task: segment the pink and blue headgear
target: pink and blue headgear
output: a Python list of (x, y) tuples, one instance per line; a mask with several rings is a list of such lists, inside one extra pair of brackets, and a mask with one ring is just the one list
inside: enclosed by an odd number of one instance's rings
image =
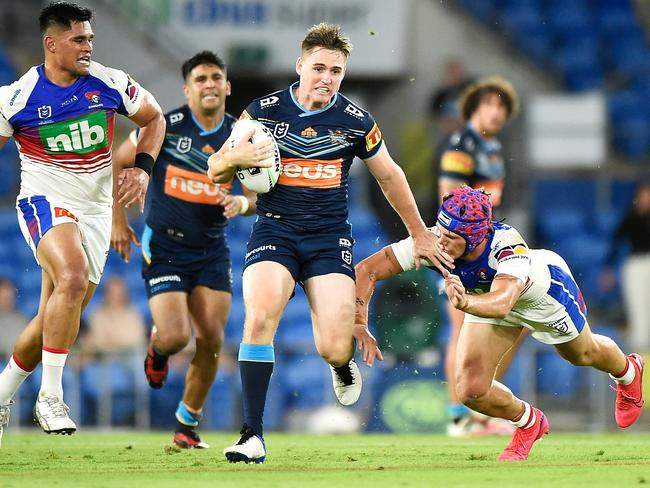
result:
[(467, 244), (465, 255), (476, 248), (486, 237), (491, 227), (492, 215), (492, 203), (489, 195), (482, 190), (473, 189), (468, 186), (464, 185), (445, 195), (437, 217), (437, 223), (446, 229), (463, 237)]

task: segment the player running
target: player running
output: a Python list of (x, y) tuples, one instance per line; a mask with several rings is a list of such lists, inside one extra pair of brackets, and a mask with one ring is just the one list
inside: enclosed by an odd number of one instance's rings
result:
[[(231, 90), (224, 62), (213, 52), (203, 51), (184, 62), (182, 67), (183, 89), (188, 104), (166, 113), (167, 129), (163, 146), (153, 170), (151, 203), (142, 240), (144, 261), (142, 271), (154, 325), (144, 367), (147, 380), (152, 388), (162, 388), (167, 378), (169, 357), (185, 348), (194, 334), (196, 347), (194, 356), (188, 368), (183, 396), (176, 411), (177, 426), (173, 438), (175, 444), (183, 448), (208, 448), (196, 432), (204, 404), (216, 374), (227, 320), (231, 304), (231, 262), (225, 235), (226, 218), (255, 213), (255, 194), (249, 191), (247, 196), (230, 196), (232, 181), (215, 185), (206, 176), (208, 157), (227, 140), (236, 119), (226, 112), (226, 99)], [(128, 263), (130, 255), (130, 242), (140, 243), (128, 223), (124, 208), (117, 204), (114, 208), (111, 244)], [(135, 131), (117, 150), (115, 157), (116, 168), (131, 166), (136, 155), (137, 135)], [(256, 146), (243, 142), (231, 152), (234, 157), (241, 152), (248, 161)]]
[[(415, 258), (433, 255), (434, 236), (426, 230), (403, 172), (390, 156), (373, 117), (338, 91), (345, 74), (351, 45), (338, 26), (322, 23), (311, 28), (302, 42), (302, 52), (295, 65), (300, 80), (288, 88), (253, 101), (241, 116), (259, 120), (271, 130), (280, 148), (283, 168), (277, 184), (270, 192), (258, 196), (257, 220), (247, 247), (243, 277), (243, 289), (246, 311), (243, 341), (238, 352), (243, 391), (244, 423), (239, 441), (223, 451), (231, 462), (264, 462), (266, 455), (262, 421), (267, 391), (274, 363), (273, 338), (284, 309), (298, 282), (304, 287), (310, 305), (315, 343), (319, 353), (330, 366), (337, 398), (344, 405), (355, 404), (361, 392), (361, 374), (353, 359), (354, 295), (353, 239), (347, 217), (347, 189), (349, 168), (356, 155), (363, 160), (402, 219), (413, 239)], [(224, 152), (211, 157), (209, 175), (217, 182), (229, 181), (235, 170)]]
[[(590, 366), (610, 374), (617, 386), (615, 419), (618, 427), (625, 428), (633, 424), (640, 415), (643, 403), (642, 392), (643, 359), (637, 354), (624, 355), (610, 338), (592, 333), (586, 319), (587, 311), (582, 295), (565, 261), (553, 251), (529, 249), (519, 233), (510, 226), (492, 221), (492, 201), (483, 191), (463, 186), (446, 195), (437, 216), (437, 224), (431, 230), (439, 236), (439, 245), (455, 259), (452, 271), (444, 271), (446, 292), (452, 305), (466, 314), (458, 343), (456, 368), (458, 397), (468, 407), (489, 416), (509, 420), (516, 428), (511, 442), (499, 456), (499, 460), (526, 460), (535, 441), (550, 431), (548, 420), (541, 410), (515, 397), (506, 386), (495, 380), (495, 374), (502, 357), (514, 344), (523, 328), (529, 329), (536, 340), (555, 346), (561, 356), (577, 366)], [(376, 282), (414, 268), (412, 239), (408, 238), (385, 248), (357, 264), (357, 324), (367, 324), (368, 304)], [(369, 347), (362, 355), (372, 365), (377, 350)]]
[(51, 3), (40, 12), (39, 20), (45, 54), (44, 64), (32, 68), (19, 80), (0, 89), (0, 147), (13, 135), (19, 151), (21, 162), (21, 187), (16, 206), (21, 230), (42, 269), (41, 297), (38, 312), (19, 338), (8, 364), (0, 375), (0, 435), (8, 422), (10, 401), (20, 385), (42, 360), (43, 366), (42, 381), (33, 416), (46, 433), (72, 434), (76, 429), (63, 398), (62, 375), (69, 350), (77, 336), (81, 312), (92, 296), (100, 280), (109, 248), (112, 198), (112, 181), (111, 152), (115, 113), (127, 116), (142, 128), (138, 144), (135, 168), (121, 174), (120, 200), (127, 206), (138, 200), (143, 201), (149, 174), (162, 142), (165, 124), (161, 109), (151, 95), (124, 72), (103, 66), (91, 60), (93, 49), (92, 12), (69, 2)]

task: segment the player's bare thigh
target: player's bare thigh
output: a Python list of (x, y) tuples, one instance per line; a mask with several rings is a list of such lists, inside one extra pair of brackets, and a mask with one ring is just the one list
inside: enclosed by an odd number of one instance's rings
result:
[(347, 275), (339, 273), (332, 273), (312, 277), (305, 281), (305, 289), (310, 305), (315, 343), (320, 354), (327, 359), (331, 359), (335, 363), (344, 363), (349, 357), (354, 325), (354, 316), (355, 284), (353, 279)]
[(204, 340), (209, 343), (221, 345), (223, 341), (224, 330), (229, 316), (231, 305), (231, 293), (224, 291), (214, 290), (205, 286), (197, 286), (192, 291), (188, 297), (188, 304), (196, 337)]
[(295, 282), (289, 270), (281, 264), (271, 261), (261, 261), (247, 267), (243, 274), (243, 293), (246, 310), (246, 315), (243, 339), (243, 343), (254, 344), (271, 344), (279, 322), (287, 303), (290, 298), (295, 286)]
[(148, 300), (153, 322), (156, 328), (155, 343), (157, 349), (162, 352), (168, 354), (173, 354), (181, 350), (188, 344), (191, 337), (191, 330), (190, 317), (188, 305), (188, 293), (181, 291), (169, 291), (171, 292), (160, 293), (153, 296)]
[(460, 397), (470, 391), (474, 394), (485, 393), (493, 381), (499, 362), (516, 341), (522, 329), (518, 327), (504, 327), (488, 324), (466, 322), (461, 328), (456, 351), (456, 369), (457, 391)]
[(49, 276), (55, 287), (63, 285), (73, 288), (72, 292), (76, 292), (80, 301), (85, 297), (88, 281), (89, 266), (87, 257), (82, 245), (81, 234), (76, 224), (70, 223), (64, 223), (52, 227), (41, 239), (37, 247), (36, 256), (42, 268)]

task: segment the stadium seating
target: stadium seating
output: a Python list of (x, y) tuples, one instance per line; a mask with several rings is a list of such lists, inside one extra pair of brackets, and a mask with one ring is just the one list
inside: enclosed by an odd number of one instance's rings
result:
[[(647, 80), (650, 73), (650, 51), (644, 31), (634, 12), (632, 0), (527, 0), (518, 2), (507, 0), (464, 0), (459, 2), (467, 12), (490, 28), (498, 30), (510, 40), (510, 44), (530, 60), (545, 69), (554, 71), (570, 92), (580, 92), (591, 90), (603, 90), (609, 100), (612, 129), (612, 145), (621, 155), (634, 160), (641, 160), (650, 153), (650, 107)], [(625, 97), (629, 99), (626, 108), (619, 106)], [(631, 103), (638, 96), (638, 103)]]

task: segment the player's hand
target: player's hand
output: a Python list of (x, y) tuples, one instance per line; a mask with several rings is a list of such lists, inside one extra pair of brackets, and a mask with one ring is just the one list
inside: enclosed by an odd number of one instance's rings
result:
[(268, 140), (257, 143), (250, 142), (250, 138), (254, 135), (255, 131), (251, 129), (226, 155), (229, 159), (230, 165), (239, 168), (264, 167), (271, 167), (273, 163), (272, 159), (274, 155), (274, 144), (272, 140)]
[(130, 260), (131, 250), (131, 242), (138, 246), (141, 245), (134, 230), (128, 223), (118, 223), (114, 218), (111, 232), (110, 245), (123, 259), (127, 264)]
[(149, 176), (143, 169), (135, 168), (126, 168), (121, 171), (118, 177), (118, 194), (117, 196), (119, 204), (127, 208), (136, 202), (139, 202), (140, 213), (144, 212), (145, 199), (149, 181)]
[(416, 269), (420, 270), (421, 260), (425, 259), (443, 273), (450, 269), (454, 269), (454, 260), (439, 243), (437, 236), (431, 231), (425, 230), (413, 234), (413, 249)]
[(221, 204), (224, 208), (223, 214), (227, 219), (231, 219), (239, 215), (240, 215), (241, 206), (241, 202), (239, 198), (235, 198), (234, 196), (229, 194), (225, 196)]
[(378, 348), (376, 339), (370, 332), (366, 326), (362, 324), (355, 324), (353, 334), (357, 341), (357, 347), (359, 351), (363, 353), (363, 362), (369, 367), (373, 366), (375, 358), (383, 361), (383, 356), (379, 348)]
[(443, 274), (445, 282), (445, 291), (450, 302), (457, 310), (463, 310), (467, 305), (467, 301), (466, 290), (458, 276), (453, 274), (444, 269)]

